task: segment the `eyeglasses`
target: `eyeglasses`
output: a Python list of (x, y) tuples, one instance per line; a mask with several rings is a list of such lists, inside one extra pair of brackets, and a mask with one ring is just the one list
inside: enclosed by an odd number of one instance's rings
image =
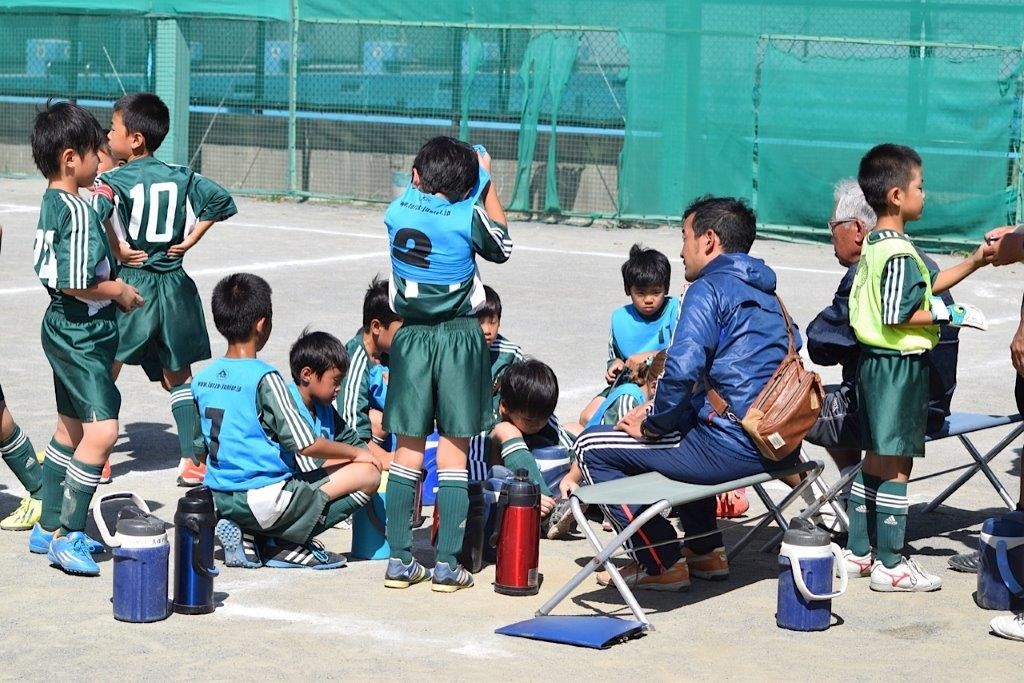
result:
[(831, 219), (827, 221), (827, 225), (830, 231), (830, 232), (834, 232), (839, 225), (857, 220), (856, 218), (845, 218), (841, 219)]

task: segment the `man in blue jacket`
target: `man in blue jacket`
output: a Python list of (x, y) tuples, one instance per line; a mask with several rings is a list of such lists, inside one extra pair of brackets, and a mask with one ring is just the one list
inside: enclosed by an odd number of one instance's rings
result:
[[(739, 416), (744, 414), (788, 351), (787, 332), (775, 291), (776, 274), (761, 260), (748, 255), (756, 233), (756, 215), (738, 199), (702, 197), (684, 211), (682, 255), (688, 287), (663, 374), (652, 404), (641, 405), (615, 426), (588, 428), (577, 442), (576, 449), (585, 479), (592, 484), (654, 471), (675, 480), (703, 484), (715, 484), (793, 464), (790, 459), (776, 463), (764, 460), (739, 424), (714, 413), (705, 393), (713, 385)], [(726, 579), (729, 570), (720, 533), (688, 541), (681, 550), (670, 522), (657, 515), (637, 532), (638, 544), (658, 546), (634, 551), (635, 562), (622, 571), (625, 579), (641, 588), (666, 591), (686, 590), (690, 584), (690, 574), (705, 579)], [(687, 537), (716, 530), (715, 499), (711, 498), (682, 506), (680, 518)], [(606, 507), (605, 512), (620, 530), (641, 511), (637, 506)]]

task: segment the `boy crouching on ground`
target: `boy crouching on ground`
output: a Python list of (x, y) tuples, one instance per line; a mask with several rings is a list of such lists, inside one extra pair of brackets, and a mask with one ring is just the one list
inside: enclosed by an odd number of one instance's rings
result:
[[(242, 530), (268, 537), (266, 566), (329, 569), (345, 565), (345, 557), (327, 551), (313, 539), (366, 504), (379, 485), (381, 464), (365, 449), (319, 437), (302, 416), (282, 377), (273, 367), (255, 357), (268, 341), (272, 327), (271, 289), (265, 280), (255, 275), (240, 273), (223, 278), (214, 289), (212, 304), (215, 326), (228, 342), (227, 353), (196, 374), (193, 390), (209, 452), (205, 483), (212, 491), (219, 516), (236, 524)], [(333, 463), (309, 472), (297, 472), (292, 453)]]

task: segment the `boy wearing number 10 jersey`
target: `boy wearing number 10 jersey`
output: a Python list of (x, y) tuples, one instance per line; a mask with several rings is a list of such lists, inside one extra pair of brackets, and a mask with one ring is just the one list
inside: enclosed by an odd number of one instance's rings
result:
[(128, 163), (103, 175), (100, 179), (112, 189), (112, 207), (100, 208), (101, 217), (109, 214), (115, 234), (132, 249), (146, 252), (146, 260), (135, 268), (126, 263), (120, 274), (125, 282), (137, 288), (147, 303), (133, 316), (118, 315), (119, 340), (115, 377), (122, 364), (137, 365), (157, 357), (163, 370), (163, 378), (171, 396), (171, 410), (178, 433), (181, 456), (178, 485), (201, 484), (203, 471), (195, 443), (199, 424), (191, 390), (191, 364), (212, 357), (201, 301), (195, 283), (183, 270), (183, 256), (213, 224), (238, 213), (230, 194), (214, 182), (182, 166), (171, 166), (152, 157), (169, 131), (169, 111), (160, 98), (147, 92), (124, 96), (115, 103), (108, 137), (113, 157)]

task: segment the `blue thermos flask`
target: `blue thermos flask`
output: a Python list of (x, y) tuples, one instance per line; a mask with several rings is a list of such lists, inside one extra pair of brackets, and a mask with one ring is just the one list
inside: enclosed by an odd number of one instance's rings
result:
[(185, 614), (200, 614), (211, 613), (215, 610), (213, 580), (219, 573), (214, 566), (214, 530), (217, 520), (211, 491), (205, 485), (190, 490), (179, 500), (175, 517), (174, 587), (173, 612)]
[[(93, 515), (104, 542), (112, 548), (113, 564), (113, 591), (112, 602), (114, 619), (125, 622), (144, 623), (163, 620), (169, 615), (167, 602), (169, 545), (163, 522), (151, 514), (144, 500), (132, 493), (116, 493), (101, 497), (93, 508)], [(120, 499), (132, 500), (134, 504), (123, 507), (118, 511), (113, 537), (102, 516), (101, 509), (104, 503)]]
[(977, 577), (976, 603), (982, 608), (1005, 611), (1020, 611), (1024, 610), (1024, 559), (1024, 511), (1017, 510), (1000, 517), (988, 518), (983, 524), (979, 542), (980, 561)]
[[(845, 563), (840, 548), (832, 542), (829, 533), (818, 528), (809, 521), (795, 518), (784, 535), (779, 554), (779, 573), (776, 620), (779, 627), (799, 631), (814, 631), (825, 630), (830, 626), (831, 612), (831, 601), (845, 592), (848, 581)], [(838, 591), (832, 592), (835, 567), (841, 582)]]

